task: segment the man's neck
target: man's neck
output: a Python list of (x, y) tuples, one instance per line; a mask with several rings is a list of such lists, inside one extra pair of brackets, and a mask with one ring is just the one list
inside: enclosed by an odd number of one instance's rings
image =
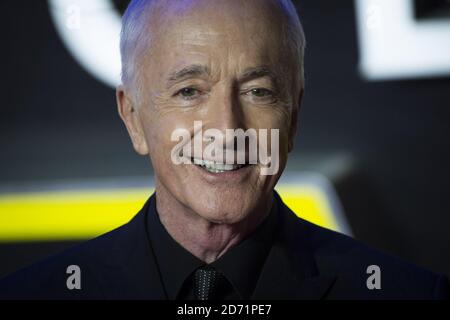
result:
[(236, 245), (249, 235), (266, 218), (270, 211), (272, 203), (272, 198), (269, 199), (270, 203), (260, 207), (264, 208), (249, 213), (246, 218), (239, 222), (234, 224), (220, 224), (209, 221), (181, 203), (161, 184), (156, 183), (156, 195), (157, 199), (156, 204), (158, 214), (161, 222), (172, 238), (184, 248), (199, 259), (207, 263), (211, 263), (218, 259), (231, 248)]

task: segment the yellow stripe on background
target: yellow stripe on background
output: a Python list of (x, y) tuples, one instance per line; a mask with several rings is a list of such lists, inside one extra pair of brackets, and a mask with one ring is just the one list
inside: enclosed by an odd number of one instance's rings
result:
[(89, 239), (111, 230), (129, 221), (141, 208), (152, 191), (147, 189), (125, 190), (52, 192), (25, 194), (17, 194), (0, 196), (0, 242), (47, 241)]
[(337, 222), (336, 215), (331, 206), (326, 194), (319, 188), (315, 186), (306, 185), (294, 186), (281, 186), (276, 188), (286, 205), (301, 218), (323, 227), (337, 231), (341, 231)]
[[(142, 207), (153, 191), (145, 188), (133, 189), (91, 191), (49, 192), (0, 195), (0, 242), (26, 242), (76, 240), (89, 239), (100, 235), (128, 222)], [(331, 229), (337, 230), (337, 223), (325, 194), (317, 187), (300, 185), (302, 186), (281, 186), (277, 189), (283, 199), (290, 208), (300, 216), (312, 222)]]

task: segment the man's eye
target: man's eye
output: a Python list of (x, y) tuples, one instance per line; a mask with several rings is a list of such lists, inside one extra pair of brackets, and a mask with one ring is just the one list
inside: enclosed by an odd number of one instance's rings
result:
[(199, 95), (199, 91), (197, 89), (191, 88), (184, 88), (182, 89), (176, 93), (177, 97), (178, 95), (186, 99), (192, 99)]
[(273, 95), (273, 92), (267, 89), (261, 88), (258, 88), (251, 90), (249, 93), (255, 97), (260, 98), (268, 97)]

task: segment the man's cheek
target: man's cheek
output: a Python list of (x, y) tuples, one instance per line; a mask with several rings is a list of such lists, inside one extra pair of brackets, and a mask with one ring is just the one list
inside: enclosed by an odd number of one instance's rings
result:
[(168, 161), (165, 150), (164, 146), (162, 142), (158, 142), (159, 136), (155, 133), (147, 135), (147, 143), (149, 147), (149, 157), (152, 164), (154, 170), (160, 172), (164, 174), (167, 173), (165, 167), (171, 164), (170, 161), (170, 156)]

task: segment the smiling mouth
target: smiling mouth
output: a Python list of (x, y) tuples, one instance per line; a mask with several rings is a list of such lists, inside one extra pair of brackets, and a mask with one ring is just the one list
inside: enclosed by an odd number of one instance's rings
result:
[(236, 171), (245, 167), (249, 166), (249, 164), (230, 164), (218, 163), (214, 161), (207, 160), (203, 160), (192, 158), (191, 160), (193, 164), (211, 173), (223, 173), (227, 172)]

